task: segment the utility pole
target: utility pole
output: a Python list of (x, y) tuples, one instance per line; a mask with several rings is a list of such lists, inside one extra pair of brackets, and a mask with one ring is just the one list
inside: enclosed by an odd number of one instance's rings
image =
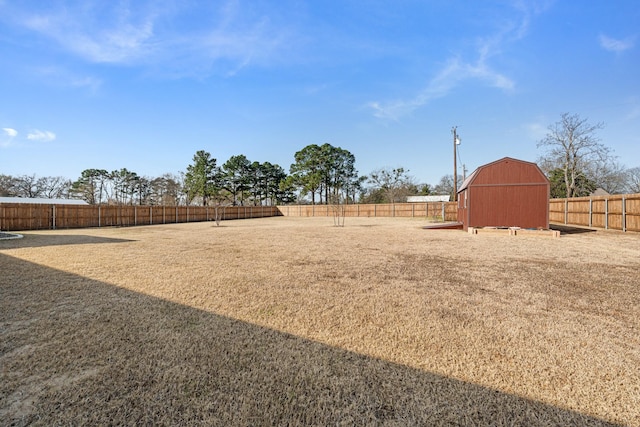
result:
[(460, 143), (460, 140), (457, 134), (457, 126), (452, 126), (453, 142), (453, 149), (454, 163), (453, 186), (453, 202), (457, 201), (457, 147)]

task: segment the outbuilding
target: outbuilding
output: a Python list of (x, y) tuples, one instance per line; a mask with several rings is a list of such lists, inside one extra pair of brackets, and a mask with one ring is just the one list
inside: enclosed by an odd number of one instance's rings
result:
[(549, 229), (549, 207), (550, 185), (549, 180), (535, 163), (507, 157), (479, 167), (465, 179), (458, 191), (458, 222), (462, 223), (464, 231), (471, 227), (515, 227), (537, 229)]

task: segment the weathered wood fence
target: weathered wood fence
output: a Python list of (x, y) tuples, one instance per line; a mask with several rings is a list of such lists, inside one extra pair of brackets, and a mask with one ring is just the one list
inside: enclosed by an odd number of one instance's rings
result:
[[(128, 206), (104, 205), (16, 204), (4, 204), (0, 205), (0, 230), (9, 231), (67, 228), (79, 228), (147, 225), (173, 223), (196, 222), (215, 220), (216, 211), (214, 207), (190, 206)], [(281, 215), (276, 207), (266, 206), (236, 206), (219, 208), (220, 218), (224, 220), (268, 217)]]
[(627, 231), (640, 231), (640, 193), (633, 194), (583, 197), (564, 199), (550, 199), (550, 223)]

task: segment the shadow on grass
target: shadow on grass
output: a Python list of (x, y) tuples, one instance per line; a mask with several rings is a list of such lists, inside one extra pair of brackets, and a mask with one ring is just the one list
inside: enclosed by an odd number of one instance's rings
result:
[(551, 224), (550, 229), (559, 231), (563, 234), (576, 234), (596, 232), (597, 230), (589, 228), (574, 226), (563, 225), (557, 224)]
[(127, 239), (113, 238), (85, 235), (66, 235), (44, 234), (36, 234), (29, 232), (22, 232), (23, 238), (14, 240), (8, 240), (0, 241), (0, 249), (19, 248), (30, 248), (52, 246), (90, 244), (117, 243), (124, 243), (134, 241)]
[(613, 425), (585, 415), (454, 379), (365, 356), (284, 333), (113, 286), (109, 284), (30, 263), (4, 254), (0, 254), (0, 390), (0, 418), (10, 425), (81, 425), (337, 425)]

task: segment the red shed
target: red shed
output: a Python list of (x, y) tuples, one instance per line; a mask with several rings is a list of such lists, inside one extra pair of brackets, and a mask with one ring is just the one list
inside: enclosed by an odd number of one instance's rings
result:
[(462, 184), (458, 191), (458, 221), (462, 224), (465, 231), (470, 227), (496, 227), (549, 228), (549, 206), (550, 184), (548, 179), (535, 163), (506, 157), (477, 168)]

